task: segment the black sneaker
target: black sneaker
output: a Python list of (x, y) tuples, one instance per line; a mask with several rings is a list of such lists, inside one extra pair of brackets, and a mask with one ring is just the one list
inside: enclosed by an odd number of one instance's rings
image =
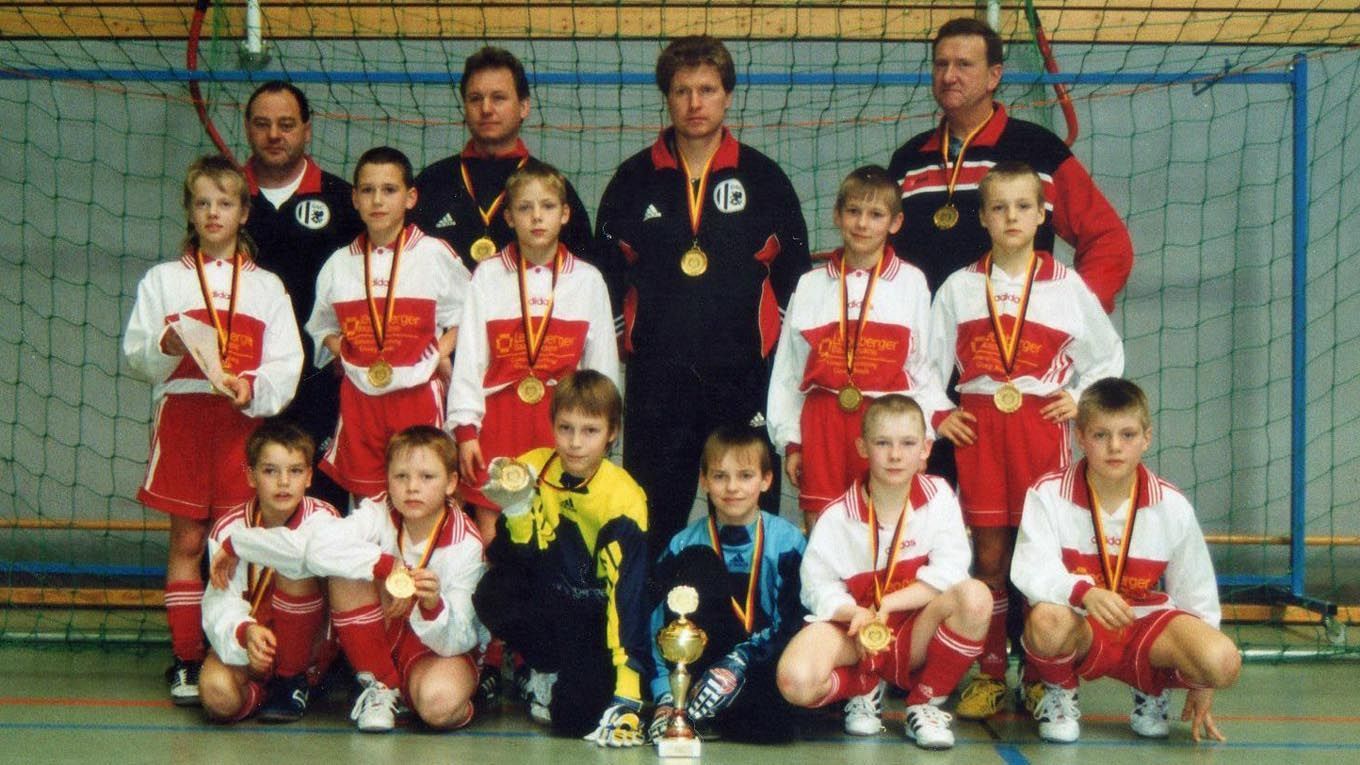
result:
[(497, 666), (484, 666), (480, 671), (478, 683), (473, 700), (474, 705), (479, 709), (491, 709), (498, 706), (502, 688), (501, 668)]
[(305, 673), (289, 678), (276, 677), (270, 684), (266, 701), (259, 711), (257, 717), (260, 722), (271, 723), (283, 723), (294, 722), (302, 718), (306, 711), (310, 695), (310, 690)]
[(177, 656), (173, 665), (166, 670), (165, 676), (169, 684), (169, 692), (172, 703), (177, 706), (196, 706), (200, 705), (199, 684), (201, 662), (180, 660)]

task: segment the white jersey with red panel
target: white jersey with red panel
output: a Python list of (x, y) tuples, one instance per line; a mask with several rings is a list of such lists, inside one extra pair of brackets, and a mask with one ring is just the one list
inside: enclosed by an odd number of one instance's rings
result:
[(409, 538), (404, 531), (401, 518), (384, 493), (377, 497), (365, 498), (349, 516), (318, 530), (309, 541), (306, 552), (306, 567), (319, 575), (361, 580), (372, 580), (374, 567), (384, 554), (398, 558), (409, 568), (419, 567), (429, 544), (435, 545), (423, 567), (438, 575), (442, 599), (435, 610), (427, 611), (418, 605), (410, 610), (407, 621), (414, 634), (427, 647), (440, 656), (455, 656), (485, 645), (490, 636), (477, 618), (472, 603), (472, 594), (485, 570), (482, 541), (473, 523), (456, 504), (449, 502), (443, 524), (433, 541)]
[(1122, 376), (1124, 361), (1122, 342), (1106, 313), (1080, 276), (1044, 252), (1040, 252), (1027, 304), (1025, 300), (1025, 274), (1014, 278), (997, 266), (990, 267), (993, 294), (1004, 333), (1012, 333), (1022, 302), (1027, 305), (1011, 371), (1005, 370), (989, 310), (985, 258), (949, 276), (936, 295), (932, 310), (928, 353), (940, 386), (947, 385), (952, 363), (959, 371), (958, 393), (992, 395), (1009, 379), (1025, 396), (1047, 397), (1065, 389), (1077, 400), (1084, 389), (1100, 378)]
[(273, 568), (276, 575), (296, 580), (313, 576), (304, 567), (304, 553), (307, 540), (320, 527), (339, 518), (337, 510), (327, 502), (305, 496), (285, 525), (272, 528), (256, 526), (257, 500), (238, 505), (217, 520), (212, 529), (208, 541), (209, 560), (213, 560), (228, 540), (240, 561), (225, 590), (210, 586), (205, 589), (202, 600), (203, 627), (210, 644), (223, 663), (232, 666), (248, 665), (247, 649), (237, 639), (242, 624), (254, 621), (269, 627), (272, 621), (271, 583), (260, 596), (258, 609), (251, 613), (251, 588), (266, 568)]
[[(228, 321), (233, 290), (233, 259), (207, 260), (203, 273), (224, 332), (229, 335), (226, 351), (220, 355), (225, 371), (250, 381), (254, 397), (242, 412), (252, 418), (274, 416), (292, 400), (302, 370), (303, 348), (287, 293), (278, 277), (256, 265), (252, 259), (243, 258), (236, 288), (235, 312)], [(131, 367), (139, 376), (153, 384), (153, 397), (157, 401), (170, 394), (211, 393), (215, 391), (192, 356), (172, 356), (161, 352), (161, 341), (169, 325), (184, 316), (212, 327), (214, 321), (205, 304), (194, 252), (187, 252), (175, 261), (155, 265), (140, 282), (134, 307), (123, 340), (123, 351)]]
[[(1102, 519), (1107, 551), (1113, 558), (1125, 543), (1130, 545), (1118, 593), (1132, 606), (1137, 619), (1159, 610), (1178, 609), (1190, 612), (1217, 629), (1222, 617), (1213, 565), (1192, 505), (1179, 490), (1140, 465), (1132, 511), (1128, 501)], [(1081, 612), (1082, 597), (1093, 587), (1109, 588), (1100, 559), (1083, 460), (1070, 468), (1044, 476), (1028, 491), (1012, 561), (1011, 580), (1030, 601), (1068, 605)], [(1123, 536), (1129, 512), (1135, 512), (1130, 541)]]
[[(434, 374), (439, 361), (438, 342), (442, 333), (458, 325), (471, 276), (455, 252), (442, 240), (424, 235), (417, 226), (408, 225), (393, 246), (372, 248), (368, 279), (372, 281), (373, 307), (369, 305), (364, 264), (367, 235), (362, 233), (354, 242), (332, 254), (318, 275), (316, 301), (305, 329), (316, 343), (316, 367), (324, 367), (334, 358), (322, 342), (328, 335), (341, 336), (341, 360), (346, 379), (365, 395), (376, 396), (425, 384)], [(380, 359), (393, 368), (389, 384), (379, 387), (369, 380), (368, 369)], [(395, 275), (397, 298), (389, 320), (386, 307), (396, 243), (401, 242), (400, 261)], [(381, 348), (375, 336), (371, 309), (377, 313), (379, 325), (387, 321)]]
[[(448, 419), (451, 429), (470, 427), (480, 429), (486, 410), (486, 397), (518, 383), (530, 373), (520, 294), (517, 245), (510, 244), (495, 257), (480, 264), (473, 275), (459, 330), (459, 340), (448, 401)], [(534, 376), (549, 385), (578, 368), (595, 369), (620, 385), (619, 359), (607, 289), (600, 272), (559, 245), (560, 266), (554, 289), (552, 264), (537, 266), (526, 263), (525, 283), (531, 317), (540, 322), (550, 307), (552, 311), (533, 370)]]
[[(842, 251), (836, 250), (824, 263), (801, 277), (787, 309), (774, 362), (767, 407), (768, 428), (776, 448), (782, 451), (791, 443), (802, 444), (801, 413), (809, 390), (822, 389), (834, 394), (851, 382), (846, 369), (847, 334), (853, 341), (870, 280), (870, 269), (854, 269), (845, 274), (846, 326), (842, 329)], [(912, 396), (924, 411), (928, 423), (934, 411), (951, 407), (932, 371), (925, 352), (930, 318), (930, 296), (921, 270), (897, 258), (889, 247), (883, 255), (862, 336), (853, 346), (855, 387), (869, 399), (896, 392)]]
[(942, 477), (916, 474), (909, 494), (905, 526), (898, 545), (896, 569), (891, 581), (887, 581), (894, 527), (879, 527), (877, 548), (871, 560), (869, 517), (864, 485), (858, 480), (847, 492), (824, 509), (810, 537), (800, 570), (803, 602), (813, 621), (829, 621), (839, 608), (849, 605), (873, 606), (876, 574), (885, 584), (884, 595), (920, 581), (941, 592), (968, 578), (971, 551), (957, 498)]

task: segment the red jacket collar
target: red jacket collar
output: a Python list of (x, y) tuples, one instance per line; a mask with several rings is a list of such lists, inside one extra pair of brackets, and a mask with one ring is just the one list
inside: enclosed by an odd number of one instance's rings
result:
[[(1053, 258), (1052, 254), (1046, 251), (1035, 251), (1039, 261), (1035, 276), (1035, 281), (1047, 281), (1056, 278), (1059, 263)], [(986, 275), (982, 265), (987, 261), (988, 255), (985, 255), (970, 266), (974, 271)]]
[[(671, 147), (674, 142), (673, 134), (674, 128), (663, 129), (651, 148), (651, 158), (655, 169), (679, 169), (679, 162)], [(710, 172), (722, 169), (735, 168), (737, 165), (740, 145), (728, 128), (723, 127), (721, 141), (710, 166)]]
[[(1071, 501), (1078, 506), (1089, 512), (1092, 508), (1089, 486), (1086, 480), (1088, 460), (1084, 458), (1071, 468)], [(1137, 488), (1134, 500), (1134, 510), (1147, 507), (1158, 501), (1154, 494), (1154, 477), (1144, 464), (1138, 464), (1135, 479)]]
[[(305, 166), (300, 184), (294, 193), (299, 195), (320, 193), (322, 181), (322, 172), (318, 164), (309, 156), (304, 157)], [(253, 155), (247, 162), (244, 168), (244, 173), (247, 179), (250, 196), (256, 196), (261, 192), (256, 178), (255, 167), (255, 159)]]
[(466, 143), (459, 156), (465, 159), (487, 159), (510, 158), (517, 159), (529, 156), (529, 152), (522, 139), (517, 139), (514, 147), (502, 154), (487, 154), (480, 151), (471, 139)]
[[(996, 144), (1007, 123), (1008, 119), (1004, 105), (999, 102), (993, 102), (994, 110), (986, 125), (974, 138), (969, 146), (992, 146)], [(946, 121), (942, 120), (930, 137), (921, 147), (921, 153), (938, 153), (941, 149)]]

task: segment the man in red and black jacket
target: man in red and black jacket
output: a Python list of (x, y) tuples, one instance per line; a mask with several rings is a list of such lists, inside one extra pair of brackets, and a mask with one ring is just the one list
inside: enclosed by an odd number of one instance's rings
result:
[[(735, 84), (735, 68), (726, 46), (712, 37), (694, 36), (673, 40), (657, 59), (656, 73), (672, 122), (651, 147), (627, 159), (617, 170), (602, 198), (597, 219), (597, 262), (609, 282), (626, 356), (624, 466), (648, 494), (652, 559), (685, 524), (694, 499), (702, 440), (719, 425), (748, 423), (763, 412), (768, 385), (769, 359), (777, 340), (782, 312), (800, 276), (810, 268), (806, 226), (795, 190), (781, 169), (768, 157), (736, 140), (724, 124)], [(778, 512), (777, 484), (761, 502), (769, 511)]]
[(979, 219), (979, 181), (998, 161), (1019, 160), (1034, 168), (1042, 177), (1048, 214), (1036, 237), (1035, 249), (1052, 252), (1055, 235), (1075, 247), (1075, 268), (1109, 313), (1128, 279), (1133, 263), (1133, 247), (1126, 226), (1083, 167), (1060, 138), (1040, 125), (1008, 117), (1005, 108), (993, 99), (1002, 74), (1002, 42), (988, 25), (973, 18), (958, 18), (943, 24), (934, 42), (932, 92), (944, 115), (939, 127), (915, 136), (893, 154), (888, 174), (901, 186), (905, 222), (893, 240), (895, 252), (924, 271), (932, 293), (955, 271), (980, 259), (990, 247), (990, 240)]
[[(257, 264), (279, 276), (290, 295), (299, 327), (311, 316), (317, 276), (327, 257), (353, 239), (363, 227), (352, 204), (350, 183), (325, 171), (307, 153), (311, 138), (310, 106), (303, 91), (284, 81), (270, 81), (258, 87), (249, 99), (245, 112), (245, 129), (252, 154), (244, 167), (251, 193), (251, 211), (245, 228), (258, 245)], [(295, 397), (282, 414), (305, 429), (321, 445), (335, 432), (339, 401), (339, 378), (328, 370), (315, 370), (312, 361), (314, 350), (310, 340), (304, 336), (304, 371)], [(347, 494), (318, 471), (312, 493), (342, 508), (346, 506)]]

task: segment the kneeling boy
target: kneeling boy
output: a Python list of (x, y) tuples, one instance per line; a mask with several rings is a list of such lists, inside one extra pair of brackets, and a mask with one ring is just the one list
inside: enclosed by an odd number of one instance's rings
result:
[(1242, 662), (1234, 643), (1218, 630), (1220, 610), (1212, 563), (1192, 506), (1177, 489), (1156, 476), (1140, 462), (1151, 441), (1149, 406), (1143, 391), (1127, 380), (1104, 377), (1081, 395), (1077, 415), (1078, 441), (1086, 458), (1071, 468), (1044, 476), (1027, 493), (1010, 578), (1033, 605), (1024, 632), (1026, 655), (1045, 685), (1045, 696), (1034, 712), (1042, 739), (1070, 743), (1078, 738), (1077, 678), (1115, 677), (1134, 688), (1134, 708), (1130, 721), (1135, 732), (1146, 737), (1168, 736), (1169, 688), (1189, 688), (1182, 719), (1191, 721), (1193, 738), (1198, 741), (1202, 732), (1224, 741), (1211, 716), (1214, 690), (1234, 684)]
[[(868, 484), (859, 481), (823, 511), (809, 541), (801, 570), (802, 598), (813, 620), (794, 637), (779, 662), (777, 680), (786, 699), (799, 706), (818, 707), (855, 696), (875, 694), (868, 715), (877, 721), (880, 677), (907, 691), (906, 734), (924, 749), (942, 749), (954, 746), (949, 714), (939, 708), (980, 652), (991, 614), (991, 595), (984, 584), (968, 577), (970, 551), (957, 499), (944, 480), (920, 473), (931, 448), (921, 408), (909, 397), (894, 393), (875, 400), (866, 411), (857, 447), (869, 464)], [(887, 628), (887, 646), (864, 639)]]
[[(305, 539), (320, 525), (339, 517), (333, 506), (304, 494), (311, 484), (314, 443), (308, 434), (293, 424), (270, 420), (258, 427), (246, 442), (248, 481), (258, 496), (224, 514), (213, 527), (208, 544), (211, 554), (211, 584), (203, 595), (203, 627), (212, 648), (203, 665), (200, 678), (201, 703), (209, 718), (232, 723), (258, 712), (260, 721), (287, 722), (299, 719), (306, 710), (310, 691), (308, 672), (314, 662), (318, 638), (325, 621), (325, 603), (320, 584), (304, 567)], [(249, 563), (240, 567), (238, 558)]]
[(699, 608), (689, 618), (705, 631), (708, 639), (703, 656), (688, 666), (695, 679), (688, 700), (671, 697), (669, 668), (657, 648), (653, 655), (656, 673), (650, 685), (657, 707), (650, 730), (653, 740), (662, 734), (677, 704), (685, 704), (689, 718), (701, 724), (710, 722), (723, 739), (756, 742), (791, 741), (795, 736), (797, 723), (775, 685), (775, 666), (781, 652), (801, 622), (799, 570), (806, 541), (799, 529), (784, 519), (759, 509), (758, 500), (773, 480), (770, 451), (761, 433), (751, 428), (726, 426), (709, 435), (702, 452), (700, 482), (714, 510), (674, 536), (655, 567), (654, 581), (661, 600), (652, 613), (652, 632), (657, 634), (674, 615), (664, 605), (665, 596), (674, 586), (689, 585), (699, 593)]

